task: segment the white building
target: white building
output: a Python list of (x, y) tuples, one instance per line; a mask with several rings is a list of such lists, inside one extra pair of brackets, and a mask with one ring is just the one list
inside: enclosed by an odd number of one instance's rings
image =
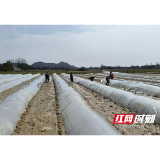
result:
[(21, 70), (21, 69), (17, 67), (13, 67), (14, 70)]

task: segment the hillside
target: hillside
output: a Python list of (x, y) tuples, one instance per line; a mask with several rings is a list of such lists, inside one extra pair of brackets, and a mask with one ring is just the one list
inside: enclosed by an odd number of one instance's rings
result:
[(62, 69), (62, 67), (65, 69), (75, 69), (78, 68), (65, 62), (61, 62), (56, 64), (57, 63), (48, 63), (40, 62), (36, 62), (32, 64), (32, 67), (37, 68), (51, 68)]

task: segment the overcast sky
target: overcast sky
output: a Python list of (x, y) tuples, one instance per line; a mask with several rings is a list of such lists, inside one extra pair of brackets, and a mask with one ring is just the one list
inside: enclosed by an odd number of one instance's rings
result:
[(39, 61), (49, 63), (58, 63), (62, 61), (78, 67), (88, 67), (92, 66), (94, 67), (99, 66), (102, 64), (108, 66), (127, 66), (136, 65), (155, 64), (156, 62), (160, 62), (160, 25), (118, 25), (114, 26), (110, 25), (46, 25), (0, 25), (0, 63), (4, 63), (7, 59), (15, 59), (19, 57), (26, 59), (29, 65)]

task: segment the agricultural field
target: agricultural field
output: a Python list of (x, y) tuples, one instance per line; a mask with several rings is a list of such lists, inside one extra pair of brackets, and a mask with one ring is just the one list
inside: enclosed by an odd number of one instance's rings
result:
[(141, 74), (145, 73), (149, 73), (153, 74), (151, 73), (156, 74), (160, 74), (160, 69), (110, 69), (110, 71), (115, 72), (128, 73), (126, 72), (131, 73), (143, 73)]
[(101, 70), (99, 69), (90, 69), (92, 70), (83, 71), (69, 70), (70, 71), (62, 70), (28, 70), (24, 71), (26, 70), (12, 71), (0, 71), (0, 74), (5, 74), (3, 75), (8, 74), (30, 74), (28, 73), (35, 74), (39, 73), (41, 74), (45, 74), (47, 71), (50, 75), (54, 73), (59, 74), (63, 73), (70, 74), (71, 72), (75, 74), (79, 74), (94, 73), (101, 73)]
[[(109, 72), (103, 70), (102, 74), (100, 70), (78, 71), (66, 71), (58, 70), (56, 71), (48, 71), (50, 74), (49, 82), (46, 81), (44, 75), (47, 71), (26, 71), (8, 72), (7, 74), (1, 73), (0, 76), (0, 134), (3, 135), (160, 135), (160, 74), (152, 72), (153, 73), (136, 73), (114, 72), (114, 80), (111, 79), (108, 87), (105, 79), (109, 74)], [(147, 115), (156, 115), (154, 123), (150, 123), (140, 122), (134, 125), (126, 124), (113, 124), (115, 114), (124, 114)], [(70, 72), (73, 72), (73, 84), (70, 80)], [(94, 81), (89, 80), (90, 76), (94, 77)]]
[[(95, 73), (101, 73), (101, 69), (89, 69), (85, 71), (69, 70), (68, 71), (64, 69), (65, 70), (25, 70), (9, 71), (0, 71), (0, 74), (27, 74), (31, 73), (32, 74), (38, 74), (36, 73), (45, 74), (46, 72), (50, 72), (48, 73), (52, 74), (54, 73), (59, 74), (63, 73), (70, 74), (71, 72), (75, 74), (80, 74)], [(147, 74), (160, 74), (160, 69), (108, 69), (109, 71), (116, 72), (126, 73), (128, 70), (128, 73), (139, 74), (137, 73), (144, 74), (142, 73)]]

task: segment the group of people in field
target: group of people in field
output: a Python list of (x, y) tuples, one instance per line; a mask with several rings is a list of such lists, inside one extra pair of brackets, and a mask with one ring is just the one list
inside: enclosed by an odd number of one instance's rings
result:
[[(110, 71), (110, 75), (106, 77), (106, 85), (109, 85), (110, 81), (110, 79), (113, 79), (114, 78), (114, 74), (111, 72)], [(48, 82), (49, 82), (49, 75), (48, 71), (45, 75), (45, 81)], [(73, 84), (73, 75), (71, 71), (70, 78), (70, 80)], [(94, 77), (92, 76), (88, 78), (92, 81), (94, 80)]]
[[(110, 71), (110, 75), (106, 77), (106, 85), (109, 85), (110, 81), (110, 79), (113, 79), (114, 78), (114, 74), (111, 72)], [(70, 79), (73, 84), (73, 74), (71, 72), (70, 77)], [(94, 77), (92, 76), (88, 78), (92, 81), (94, 80)]]

